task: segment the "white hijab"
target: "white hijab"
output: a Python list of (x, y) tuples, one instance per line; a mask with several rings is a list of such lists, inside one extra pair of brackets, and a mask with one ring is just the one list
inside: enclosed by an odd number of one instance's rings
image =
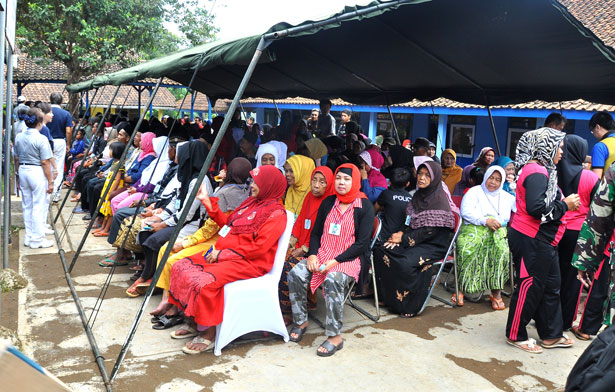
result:
[[(483, 181), (481, 185), (470, 188), (463, 199), (461, 209), (461, 215), (465, 221), (477, 225), (484, 225), (488, 216), (497, 220), (504, 225), (510, 220), (511, 211), (516, 210), (515, 201), (515, 197), (507, 192), (503, 191), (504, 183), (506, 179), (505, 170), (499, 166), (495, 165), (489, 167), (486, 172)], [(494, 191), (489, 191), (485, 185), (490, 176), (496, 171), (500, 174), (502, 179), (499, 188)]]
[[(256, 159), (256, 167), (262, 166), (261, 160), (264, 154), (270, 154), (274, 156), (276, 164), (275, 166), (282, 170), (283, 166), (279, 166), (279, 151), (274, 144), (270, 142), (270, 143), (261, 144), (257, 150)], [(285, 159), (282, 164), (285, 162)]]
[(142, 181), (141, 182), (142, 185), (152, 184), (156, 184), (161, 181), (169, 166), (170, 162), (168, 155), (168, 140), (166, 136), (159, 136), (161, 137), (154, 138), (152, 142), (154, 151), (157, 157), (143, 171), (141, 177)]

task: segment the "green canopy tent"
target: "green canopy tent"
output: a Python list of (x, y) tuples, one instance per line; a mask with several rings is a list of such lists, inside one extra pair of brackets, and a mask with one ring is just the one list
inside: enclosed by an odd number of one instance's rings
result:
[[(315, 98), (338, 97), (357, 104), (392, 104), (416, 99), (427, 100), (442, 97), (474, 104), (510, 104), (539, 99), (549, 101), (581, 99), (615, 105), (615, 52), (569, 14), (565, 7), (554, 0), (406, 0), (389, 2), (374, 2), (362, 7), (348, 7), (325, 22), (306, 22), (294, 27), (282, 22), (274, 26), (264, 36), (267, 46), (245, 90), (245, 96), (273, 98), (300, 96)], [(68, 87), (68, 91), (75, 92), (107, 84), (117, 85), (144, 78), (165, 76), (186, 85), (199, 61), (204, 60), (192, 88), (215, 98), (232, 98), (262, 37), (252, 36), (236, 40), (202, 45)], [(361, 16), (347, 14), (351, 11), (364, 12)], [(344, 21), (338, 21), (333, 17), (347, 15)]]

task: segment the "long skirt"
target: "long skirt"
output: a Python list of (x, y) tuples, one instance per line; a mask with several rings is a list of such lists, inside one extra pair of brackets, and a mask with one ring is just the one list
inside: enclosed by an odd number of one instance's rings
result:
[(461, 229), (457, 241), (457, 256), (460, 290), (466, 293), (476, 293), (488, 290), (502, 290), (510, 275), (509, 266), (510, 256), (507, 235), (507, 228), (503, 227), (495, 231), (485, 226), (479, 226), (471, 224), (464, 224)]
[(262, 271), (249, 261), (240, 257), (213, 264), (209, 264), (198, 254), (187, 258), (183, 259), (174, 264), (172, 268), (169, 295), (169, 302), (181, 308), (187, 317), (193, 317), (196, 323), (203, 326), (213, 326), (222, 323), (224, 308), (224, 286), (230, 282), (262, 276)]
[[(165, 290), (169, 290), (170, 285), (171, 273), (173, 265), (178, 261), (191, 256), (199, 256), (204, 257), (204, 254), (215, 244), (218, 239), (218, 235), (215, 236), (204, 242), (183, 249), (177, 253), (171, 252), (156, 285)], [(159, 265), (166, 249), (168, 242), (159, 249), (157, 265)]]
[(401, 314), (416, 314), (421, 308), (427, 296), (432, 276), (431, 264), (443, 258), (450, 243), (450, 235), (442, 235), (434, 238), (429, 242), (419, 244), (413, 247), (405, 247), (398, 246), (392, 249), (381, 247), (374, 251), (374, 257), (382, 257), (377, 263), (382, 265), (380, 278), (383, 302), (391, 311)]

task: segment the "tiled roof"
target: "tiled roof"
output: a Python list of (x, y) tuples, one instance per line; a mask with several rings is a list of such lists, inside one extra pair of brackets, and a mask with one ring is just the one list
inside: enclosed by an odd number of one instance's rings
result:
[[(205, 94), (201, 93), (197, 93), (194, 104), (194, 110), (200, 112), (207, 111), (209, 103), (207, 98)], [(182, 103), (183, 97), (177, 100), (175, 104), (175, 109), (179, 110), (181, 106), (182, 110), (190, 110), (192, 97), (191, 93), (186, 96), (183, 106), (181, 105)], [(213, 110), (217, 110), (214, 107)]]
[(615, 1), (611, 0), (558, 0), (561, 4), (565, 6), (571, 14), (608, 46), (615, 47)]
[[(28, 83), (23, 89), (21, 93), (28, 101), (41, 101), (48, 102), (50, 94), (54, 92), (62, 92), (64, 98), (63, 102), (68, 102), (68, 94), (64, 88), (65, 84), (61, 83)], [(138, 92), (133, 86), (122, 86), (119, 91), (115, 100), (113, 107), (138, 108)], [(154, 98), (153, 107), (159, 109), (171, 109), (175, 108), (175, 98), (167, 88), (160, 88)], [(106, 107), (111, 99), (117, 87), (111, 86), (100, 88), (98, 93), (91, 104), (94, 107)], [(141, 106), (145, 107), (149, 98), (149, 91), (144, 90), (141, 95)], [(14, 84), (13, 93), (13, 101), (15, 102), (17, 98), (17, 90)], [(89, 96), (90, 100), (94, 96), (94, 92), (90, 92)]]

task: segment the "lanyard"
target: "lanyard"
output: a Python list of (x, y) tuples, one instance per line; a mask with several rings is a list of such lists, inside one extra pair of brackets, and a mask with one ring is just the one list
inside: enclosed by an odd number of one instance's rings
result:
[(481, 188), (481, 189), (485, 195), (487, 200), (494, 210), (495, 210), (497, 216), (498, 215), (499, 217), (500, 211), (499, 213), (500, 207), (500, 198), (498, 193), (498, 195), (497, 210), (496, 208), (494, 204), (493, 204), (488, 196), (485, 192), (484, 189)]
[[(352, 207), (352, 203), (350, 204), (346, 210), (342, 213), (340, 215), (337, 219), (336, 221), (334, 218), (334, 224), (337, 225), (338, 225), (341, 220), (348, 211), (354, 209), (350, 207)], [(339, 206), (339, 200), (335, 203), (337, 204), (333, 207), (337, 209)]]

